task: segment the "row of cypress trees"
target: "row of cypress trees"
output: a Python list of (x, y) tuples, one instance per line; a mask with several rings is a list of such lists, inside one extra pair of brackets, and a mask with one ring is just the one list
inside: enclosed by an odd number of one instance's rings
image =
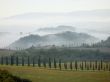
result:
[(6, 65), (16, 65), (16, 66), (20, 65), (25, 66), (23, 65), (31, 66), (31, 64), (34, 68), (36, 64), (38, 65), (38, 67), (42, 67), (47, 68), (45, 67), (52, 69), (50, 68), (55, 68), (55, 69), (59, 68), (61, 70), (66, 69), (64, 70), (70, 69), (71, 70), (75, 69), (76, 70), (109, 70), (110, 72), (110, 63), (104, 62), (102, 60), (100, 61), (94, 61), (96, 62), (88, 61), (90, 62), (86, 61), (76, 61), (72, 62), (72, 61), (68, 63), (64, 62), (64, 64), (61, 59), (59, 59), (58, 63), (54, 57), (53, 61), (51, 58), (48, 58), (48, 63), (45, 59), (43, 60), (42, 61), (40, 55), (37, 60), (37, 63), (36, 63), (36, 59), (34, 56), (31, 61), (31, 59), (28, 55), (27, 60), (27, 61), (26, 63), (25, 57), (20, 57), (20, 58), (17, 56), (10, 56), (10, 58), (6, 56), (7, 57), (3, 57), (3, 55), (0, 59), (1, 65), (5, 64)]

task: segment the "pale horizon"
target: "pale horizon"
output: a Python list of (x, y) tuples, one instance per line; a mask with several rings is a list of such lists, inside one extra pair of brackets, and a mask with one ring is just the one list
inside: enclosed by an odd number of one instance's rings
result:
[(67, 12), (87, 10), (91, 10), (104, 9), (110, 9), (110, 4), (109, 6), (110, 0), (0, 0), (0, 18), (8, 17), (11, 16), (21, 14), (32, 12)]

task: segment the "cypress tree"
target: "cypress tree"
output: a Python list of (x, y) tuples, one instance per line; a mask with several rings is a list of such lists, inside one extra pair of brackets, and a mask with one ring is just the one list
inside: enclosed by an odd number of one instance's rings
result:
[(56, 63), (56, 59), (54, 57), (54, 66), (55, 70), (57, 67)]
[(41, 60), (39, 55), (38, 62), (38, 67), (41, 67)]
[(72, 62), (70, 62), (70, 68), (72, 71), (73, 67)]
[(18, 60), (19, 62), (18, 57), (18, 56), (16, 56), (16, 66), (18, 66)]
[(104, 69), (103, 69), (105, 72), (106, 68), (104, 64)]
[(102, 71), (103, 68), (103, 61), (101, 60), (100, 64), (101, 66), (100, 67)]
[(8, 57), (6, 55), (5, 59), (6, 57), (6, 64), (7, 66), (9, 62), (8, 61)]
[(59, 67), (61, 71), (61, 59), (59, 59)]
[(95, 69), (95, 67), (93, 63), (93, 72)]
[(80, 62), (79, 66), (82, 71), (82, 63)]
[(87, 70), (89, 70), (89, 64), (87, 64)]
[(95, 68), (97, 71), (97, 59), (95, 62)]
[(43, 65), (46, 69), (46, 62), (47, 61), (43, 60)]
[(49, 65), (49, 68), (51, 68), (51, 59), (49, 57), (49, 63), (48, 61)]
[(77, 70), (78, 67), (77, 62), (76, 60), (75, 62), (75, 69)]
[(109, 72), (110, 70), (110, 62), (109, 64)]
[(30, 66), (30, 57), (28, 55), (28, 66)]
[(14, 56), (11, 56), (11, 65), (15, 64), (14, 63)]
[(67, 69), (67, 63), (64, 63), (64, 68)]
[(4, 57), (2, 55), (1, 60), (1, 65), (5, 64), (4, 63)]
[(35, 58), (33, 56), (33, 68), (35, 65)]
[(4, 63), (3, 59), (4, 59), (2, 55), (1, 58), (1, 65), (5, 64)]
[(87, 64), (85, 59), (85, 70), (87, 68)]
[(84, 69), (83, 65), (84, 67), (83, 62), (82, 60), (82, 64), (81, 69), (83, 70)]
[(92, 61), (90, 61), (90, 70), (92, 67)]
[(22, 66), (24, 66), (24, 57), (22, 55)]
[(100, 72), (100, 62), (98, 65), (98, 69)]
[(108, 70), (108, 66), (109, 67), (107, 62), (106, 65), (106, 70)]

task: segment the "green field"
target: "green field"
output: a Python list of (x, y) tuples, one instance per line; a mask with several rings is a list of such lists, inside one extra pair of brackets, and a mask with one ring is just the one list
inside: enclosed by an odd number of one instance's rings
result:
[(33, 82), (110, 82), (110, 72), (108, 71), (78, 71), (62, 70), (60, 71), (59, 69), (55, 70), (56, 69), (41, 68), (35, 67), (31, 67), (23, 66), (25, 67), (20, 66), (16, 67), (18, 66), (8, 66), (2, 65), (4, 66), (0, 66), (0, 69), (5, 69), (12, 73), (13, 74), (19, 76), (19, 77), (29, 79)]

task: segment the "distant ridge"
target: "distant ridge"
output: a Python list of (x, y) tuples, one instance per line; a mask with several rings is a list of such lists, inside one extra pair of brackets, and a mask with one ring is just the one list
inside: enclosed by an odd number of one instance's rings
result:
[(92, 36), (85, 33), (80, 33), (68, 31), (65, 31), (65, 32), (53, 34), (49, 34), (44, 36), (35, 35), (31, 35), (23, 37), (13, 43), (8, 47), (16, 49), (14, 48), (28, 48), (32, 46), (32, 45), (37, 47), (38, 45), (42, 46), (47, 45), (57, 45), (58, 46), (76, 43), (89, 43), (97, 41), (98, 39)]

